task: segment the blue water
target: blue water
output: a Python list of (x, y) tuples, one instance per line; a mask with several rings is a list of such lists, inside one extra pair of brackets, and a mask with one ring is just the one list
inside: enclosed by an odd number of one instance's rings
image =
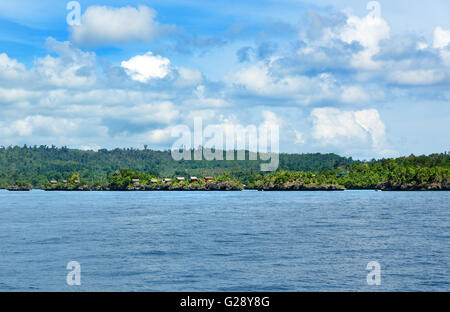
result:
[[(450, 291), (450, 192), (385, 192), (363, 191), (327, 192), (54, 192), (33, 191), (25, 193), (0, 191), (0, 291), (296, 291)], [(67, 263), (73, 260), (81, 264), (81, 286), (66, 285)], [(366, 265), (371, 261), (378, 261), (381, 266), (381, 286), (368, 286)]]

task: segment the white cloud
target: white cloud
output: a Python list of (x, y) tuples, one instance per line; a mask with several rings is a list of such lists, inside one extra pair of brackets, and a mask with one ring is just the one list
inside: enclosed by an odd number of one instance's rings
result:
[(59, 42), (52, 38), (48, 38), (46, 42), (47, 48), (59, 55), (59, 57), (55, 57), (48, 55), (42, 58), (37, 59), (36, 65), (32, 70), (38, 75), (40, 79), (37, 83), (48, 84), (59, 87), (89, 87), (96, 83), (95, 65), (96, 67), (96, 57), (94, 53), (88, 52), (84, 52), (71, 46), (70, 42)]
[(365, 90), (360, 87), (356, 86), (352, 86), (350, 87), (346, 87), (344, 88), (341, 96), (341, 100), (344, 102), (349, 103), (364, 103), (370, 101), (371, 97), (370, 96)]
[(43, 94), (40, 92), (32, 91), (20, 88), (15, 88), (11, 89), (3, 88), (0, 87), (0, 103), (2, 102), (6, 102), (10, 103), (28, 101), (32, 99), (38, 99)]
[(71, 39), (75, 44), (91, 47), (95, 47), (103, 45), (118, 44), (140, 41), (148, 41), (153, 39), (161, 33), (170, 30), (168, 26), (161, 26), (155, 19), (156, 15), (156, 11), (146, 6), (139, 6), (138, 8), (128, 7), (117, 8), (104, 6), (89, 6), (83, 15), (81, 21), (81, 25), (71, 27)]
[(191, 107), (199, 107), (214, 108), (218, 108), (228, 106), (228, 103), (223, 99), (219, 97), (213, 97), (208, 95), (206, 89), (204, 85), (198, 85), (192, 92), (194, 97), (185, 101), (184, 102), (186, 106)]
[(423, 42), (418, 42), (416, 45), (417, 50), (421, 51), (426, 49), (428, 48), (428, 44)]
[(281, 127), (283, 124), (283, 119), (276, 115), (274, 112), (265, 110), (263, 111), (262, 112), (263, 122), (260, 124), (260, 128), (261, 127), (269, 128), (273, 126), (277, 127)]
[(388, 152), (386, 148), (385, 129), (384, 123), (381, 120), (378, 111), (374, 109), (355, 111), (344, 111), (334, 108), (317, 108), (311, 111), (311, 116), (313, 120), (312, 137), (317, 141), (319, 145), (326, 146), (333, 146), (341, 148), (349, 147), (352, 148), (361, 148), (363, 149), (368, 147), (379, 154), (385, 154)]
[(203, 77), (202, 73), (198, 70), (185, 67), (179, 67), (181, 68), (177, 68), (179, 76), (175, 83), (177, 86), (184, 87), (193, 86), (197, 85), (201, 83), (203, 79)]
[(6, 136), (26, 136), (37, 135), (37, 136), (50, 134), (55, 135), (59, 134), (60, 135), (68, 131), (78, 131), (78, 123), (72, 120), (56, 118), (47, 116), (37, 115), (33, 115), (25, 118), (13, 121), (8, 127), (4, 127), (1, 132)]
[(225, 81), (231, 86), (236, 88), (236, 90), (242, 90), (243, 87), (248, 92), (255, 95), (288, 98), (295, 98), (300, 101), (303, 96), (307, 93), (310, 94), (311, 90), (322, 88), (322, 91), (326, 91), (327, 86), (328, 77), (322, 76), (315, 80), (305, 76), (293, 75), (284, 75), (277, 77), (274, 76), (271, 70), (272, 68), (270, 63), (259, 62), (257, 63), (243, 68), (235, 72), (230, 73), (225, 77)]
[(14, 80), (18, 79), (23, 78), (26, 73), (26, 69), (24, 65), (16, 60), (14, 59), (10, 59), (7, 54), (1, 52), (0, 57), (0, 78), (2, 78), (6, 80)]
[(168, 101), (163, 102), (147, 103), (136, 103), (129, 106), (124, 106), (120, 105), (116, 106), (103, 108), (100, 114), (103, 117), (120, 118), (125, 119), (132, 123), (139, 124), (145, 124), (150, 125), (154, 123), (164, 123), (168, 124), (179, 117), (180, 112), (174, 104)]
[(294, 143), (297, 144), (304, 144), (305, 142), (305, 138), (304, 134), (296, 130), (294, 131), (295, 133), (295, 139)]
[(434, 38), (433, 47), (440, 50), (439, 52), (441, 57), (443, 61), (446, 66), (450, 66), (450, 50), (445, 48), (449, 47), (450, 43), (450, 30), (445, 30), (440, 27), (437, 27), (434, 32)]
[(121, 65), (125, 70), (128, 75), (134, 80), (145, 83), (154, 78), (164, 78), (169, 74), (170, 70), (170, 60), (161, 56), (157, 55), (153, 55), (152, 52), (149, 52), (144, 55), (138, 55), (134, 57), (127, 61), (123, 61)]
[(81, 150), (88, 151), (97, 151), (102, 148), (98, 145), (96, 144), (93, 144), (89, 145), (83, 145), (79, 148), (81, 148)]
[(445, 74), (441, 72), (438, 72), (434, 70), (407, 70), (405, 71), (395, 71), (388, 74), (388, 79), (390, 82), (407, 85), (429, 85), (437, 83), (445, 79)]
[(448, 45), (450, 44), (450, 30), (445, 30), (440, 27), (437, 27), (434, 32), (434, 38), (433, 47), (439, 49), (444, 48)]
[(373, 69), (380, 66), (371, 58), (380, 51), (379, 42), (390, 37), (390, 28), (388, 24), (381, 16), (381, 10), (379, 2), (371, 1), (367, 7), (369, 9), (374, 9), (368, 15), (362, 18), (353, 15), (349, 15), (347, 21), (346, 26), (343, 28), (338, 36), (342, 41), (347, 43), (358, 42), (364, 49), (356, 54), (353, 55), (352, 60), (353, 67), (367, 69)]

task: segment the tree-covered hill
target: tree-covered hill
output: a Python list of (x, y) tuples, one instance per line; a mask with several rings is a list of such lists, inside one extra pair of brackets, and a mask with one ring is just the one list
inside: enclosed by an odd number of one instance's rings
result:
[(274, 190), (294, 188), (295, 189), (305, 185), (335, 185), (342, 186), (348, 189), (372, 189), (395, 190), (446, 190), (450, 189), (450, 155), (446, 153), (442, 154), (435, 154), (427, 156), (411, 156), (392, 159), (375, 160), (365, 163), (354, 164), (347, 170), (328, 170), (315, 174), (311, 172), (297, 171), (290, 171), (280, 170), (276, 172), (263, 175), (259, 175), (251, 182), (250, 186), (254, 188), (270, 189)]
[[(75, 172), (88, 183), (103, 183), (110, 173), (120, 169), (131, 169), (157, 176), (202, 176), (210, 175), (215, 176), (227, 174), (238, 179), (244, 183), (252, 181), (256, 175), (261, 173), (259, 165), (262, 161), (219, 161), (193, 160), (173, 161), (170, 151), (139, 150), (134, 148), (92, 151), (85, 151), (74, 149), (43, 146), (12, 146), (8, 147), (0, 147), (0, 187), (4, 188), (10, 185), (20, 183), (27, 183), (37, 187), (44, 185), (51, 180), (58, 180), (69, 179)], [(335, 154), (280, 154), (280, 164), (279, 169), (294, 171), (308, 171), (317, 173), (329, 170), (346, 169), (357, 163), (350, 158), (342, 157)]]

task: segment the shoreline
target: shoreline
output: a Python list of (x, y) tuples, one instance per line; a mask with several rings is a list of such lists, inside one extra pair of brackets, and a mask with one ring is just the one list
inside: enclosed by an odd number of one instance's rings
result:
[(394, 192), (437, 192), (450, 191), (448, 186), (443, 187), (431, 186), (422, 186), (404, 187), (397, 186), (389, 188), (382, 188), (378, 187), (374, 188), (347, 188), (331, 185), (325, 186), (305, 186), (301, 188), (279, 187), (246, 187), (240, 188), (236, 186), (224, 186), (212, 188), (202, 187), (182, 187), (178, 186), (174, 187), (140, 187), (126, 188), (94, 187), (64, 188), (38, 188), (20, 189), (0, 188), (11, 192), (26, 192), (34, 190), (39, 190), (47, 192), (60, 192), (64, 191), (73, 192), (107, 192), (111, 191), (122, 192), (171, 192), (175, 191), (184, 192), (199, 192), (203, 191), (210, 192), (216, 191), (221, 192), (256, 191), (261, 192), (332, 192), (355, 191), (371, 191)]

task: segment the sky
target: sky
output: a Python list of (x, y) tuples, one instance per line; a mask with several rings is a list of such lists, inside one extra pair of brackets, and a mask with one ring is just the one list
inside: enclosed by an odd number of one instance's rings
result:
[(361, 159), (437, 153), (450, 150), (450, 4), (449, 0), (419, 1), (293, 0), (225, 1), (171, 0), (139, 1), (76, 1), (45, 0), (41, 1), (22, 0), (10, 1), (0, 0), (0, 145), (53, 145), (92, 150), (121, 147), (169, 149), (177, 138), (171, 133), (178, 124), (192, 127), (195, 118), (201, 118), (204, 126), (239, 129), (270, 124), (280, 127), (280, 151), (291, 153), (330, 152)]

